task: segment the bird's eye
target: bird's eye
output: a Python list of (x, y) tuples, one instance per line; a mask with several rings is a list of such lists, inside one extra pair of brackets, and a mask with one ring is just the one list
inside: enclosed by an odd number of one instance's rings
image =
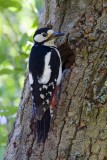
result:
[(45, 37), (48, 35), (46, 33), (42, 33), (42, 36)]

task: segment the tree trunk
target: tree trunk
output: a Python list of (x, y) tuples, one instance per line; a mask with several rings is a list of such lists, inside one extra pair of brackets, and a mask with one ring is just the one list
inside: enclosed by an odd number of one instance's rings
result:
[(36, 141), (35, 136), (36, 132), (35, 123), (32, 117), (32, 102), (30, 93), (29, 88), (28, 75), (26, 78), (19, 109), (12, 131), (9, 137), (5, 159), (6, 160), (107, 160), (107, 1), (105, 0), (46, 0), (44, 6), (45, 4), (40, 20), (40, 27), (46, 26), (50, 24), (53, 26), (54, 30), (59, 31), (59, 30), (65, 33), (65, 37), (58, 40), (57, 44), (60, 51), (63, 63), (63, 70), (64, 72), (62, 80), (60, 97), (57, 101), (57, 104), (54, 113), (54, 117), (51, 123), (51, 126), (47, 141), (43, 144), (38, 145)]

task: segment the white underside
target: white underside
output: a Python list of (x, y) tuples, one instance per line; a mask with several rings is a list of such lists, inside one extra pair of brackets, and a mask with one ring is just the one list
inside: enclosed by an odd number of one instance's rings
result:
[(54, 42), (55, 44), (55, 39), (51, 39), (53, 40), (50, 40), (44, 43), (45, 46), (51, 46), (49, 47), (54, 46), (55, 46)]

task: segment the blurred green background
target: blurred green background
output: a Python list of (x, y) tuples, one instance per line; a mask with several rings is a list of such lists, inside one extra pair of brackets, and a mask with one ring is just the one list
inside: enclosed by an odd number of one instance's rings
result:
[(18, 108), (19, 102), (20, 101), (22, 86), (23, 88), (25, 74), (27, 70), (27, 64), (29, 55), (33, 40), (32, 37), (34, 33), (38, 26), (38, 18), (43, 4), (43, 0), (20, 0), (22, 1), (16, 0), (11, 0), (3, 1), (5, 0), (0, 0), (0, 160), (2, 160), (5, 152), (5, 149), (8, 135), (11, 130)]

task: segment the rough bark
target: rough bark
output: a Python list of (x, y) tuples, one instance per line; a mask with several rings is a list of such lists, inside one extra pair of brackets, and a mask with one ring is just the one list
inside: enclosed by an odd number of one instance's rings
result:
[(65, 37), (58, 40), (57, 44), (61, 53), (63, 64), (63, 70), (68, 68), (70, 69), (65, 71), (62, 80), (60, 97), (57, 101), (57, 103), (54, 115), (54, 119), (52, 120), (51, 127), (46, 143), (38, 145), (35, 139), (36, 130), (34, 121), (33, 121), (31, 108), (32, 102), (30, 93), (29, 88), (28, 75), (26, 78), (19, 109), (12, 131), (9, 138), (5, 160), (107, 160), (107, 1), (105, 0), (46, 0), (40, 21), (40, 27), (45, 26), (50, 23), (57, 32), (59, 30), (65, 32)]

